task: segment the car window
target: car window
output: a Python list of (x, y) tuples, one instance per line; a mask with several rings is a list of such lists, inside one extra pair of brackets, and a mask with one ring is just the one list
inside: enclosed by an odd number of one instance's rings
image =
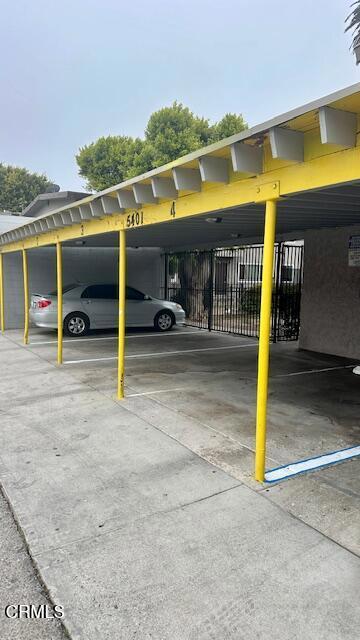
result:
[(126, 299), (131, 300), (143, 300), (145, 299), (145, 295), (139, 291), (131, 287), (126, 286)]
[(81, 296), (82, 298), (99, 299), (117, 299), (118, 295), (117, 286), (114, 284), (98, 284), (96, 285), (92, 285), (87, 287), (83, 292)]

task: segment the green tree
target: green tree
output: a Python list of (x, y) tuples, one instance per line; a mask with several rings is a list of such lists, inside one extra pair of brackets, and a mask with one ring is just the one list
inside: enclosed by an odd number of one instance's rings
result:
[(154, 148), (152, 144), (146, 140), (141, 142), (138, 153), (134, 155), (133, 161), (129, 167), (127, 173), (126, 178), (131, 178), (146, 172), (150, 170), (154, 167)]
[(233, 135), (239, 133), (247, 128), (247, 124), (244, 120), (243, 116), (240, 114), (227, 113), (221, 120), (212, 127), (212, 141), (217, 141)]
[(152, 166), (155, 167), (162, 165), (206, 145), (211, 137), (211, 130), (208, 120), (196, 116), (187, 108), (180, 103), (174, 102), (171, 107), (165, 107), (153, 113), (150, 117), (145, 132), (146, 141), (151, 144), (153, 151), (153, 159)]
[(135, 163), (141, 152), (144, 142), (138, 138), (134, 139), (127, 136), (110, 136), (99, 138), (97, 141), (81, 148), (76, 157), (77, 162), (80, 169), (79, 174), (87, 180), (86, 184), (87, 188), (99, 191), (123, 181), (129, 177), (131, 168)]
[(20, 212), (38, 195), (46, 191), (50, 183), (47, 176), (29, 172), (26, 168), (16, 167), (0, 163), (0, 210), (5, 211)]
[(209, 120), (197, 116), (181, 103), (175, 102), (169, 107), (165, 107), (153, 113), (150, 117), (146, 127), (144, 140), (123, 136), (111, 136), (100, 138), (95, 142), (80, 149), (76, 158), (80, 171), (80, 175), (87, 179), (87, 188), (101, 190), (167, 163), (177, 158), (244, 129), (246, 125), (241, 115), (227, 114), (216, 125), (210, 126)]

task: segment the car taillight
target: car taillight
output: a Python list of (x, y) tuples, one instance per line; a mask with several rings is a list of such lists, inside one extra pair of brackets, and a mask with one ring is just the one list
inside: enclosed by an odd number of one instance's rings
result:
[(37, 302), (37, 307), (40, 308), (44, 308), (48, 307), (51, 303), (51, 300), (44, 299)]

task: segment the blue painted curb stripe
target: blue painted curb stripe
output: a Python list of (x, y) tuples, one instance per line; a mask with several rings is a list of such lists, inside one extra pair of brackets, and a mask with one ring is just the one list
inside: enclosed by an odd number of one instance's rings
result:
[(265, 473), (265, 482), (268, 483), (276, 482), (306, 472), (329, 466), (348, 459), (360, 456), (360, 445), (348, 448), (296, 462), (270, 470)]

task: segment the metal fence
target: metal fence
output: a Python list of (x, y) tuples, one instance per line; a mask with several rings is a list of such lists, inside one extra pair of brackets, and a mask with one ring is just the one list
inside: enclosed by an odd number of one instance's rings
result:
[[(261, 287), (263, 252), (263, 245), (254, 245), (234, 248), (219, 249), (208, 251), (194, 251), (164, 254), (164, 266), (163, 297), (180, 303), (186, 311), (187, 325), (255, 337), (259, 336)], [(272, 317), (272, 341), (297, 340), (299, 335), (301, 290), (303, 267), (303, 245), (298, 243), (280, 243), (275, 245)]]

